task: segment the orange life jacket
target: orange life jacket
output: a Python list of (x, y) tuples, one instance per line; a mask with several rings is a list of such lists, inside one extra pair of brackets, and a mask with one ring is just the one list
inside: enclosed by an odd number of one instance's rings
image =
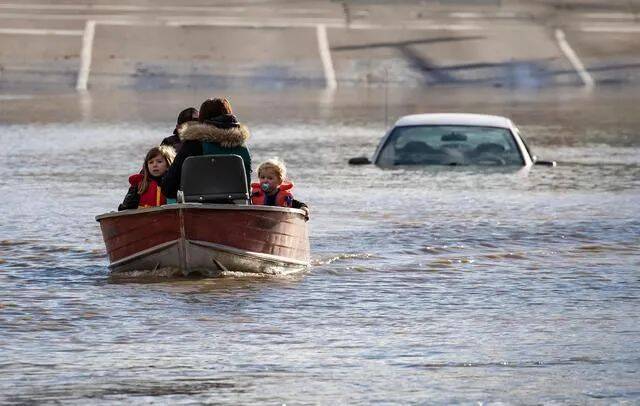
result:
[[(160, 206), (166, 204), (166, 198), (161, 189), (155, 180), (152, 179), (151, 178), (147, 189), (140, 197), (138, 208), (143, 208)], [(143, 175), (139, 173), (130, 176), (129, 181), (130, 185), (137, 187), (143, 179)]]
[[(293, 185), (291, 182), (283, 182), (278, 188), (276, 196), (275, 206), (286, 207), (291, 207), (292, 205), (293, 196), (291, 192)], [(251, 199), (252, 204), (257, 205), (266, 205), (266, 196), (265, 192), (261, 188), (260, 183), (251, 183), (252, 190)]]

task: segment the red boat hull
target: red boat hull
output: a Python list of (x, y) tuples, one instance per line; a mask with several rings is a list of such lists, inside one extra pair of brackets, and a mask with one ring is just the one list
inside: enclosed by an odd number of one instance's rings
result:
[(170, 268), (180, 271), (184, 274), (197, 273), (212, 275), (228, 272), (279, 274), (299, 271), (308, 267), (310, 251), (306, 220), (301, 210), (264, 206), (248, 206), (187, 203), (170, 205), (146, 209), (131, 210), (101, 215), (95, 218), (100, 223), (112, 272), (140, 271)]

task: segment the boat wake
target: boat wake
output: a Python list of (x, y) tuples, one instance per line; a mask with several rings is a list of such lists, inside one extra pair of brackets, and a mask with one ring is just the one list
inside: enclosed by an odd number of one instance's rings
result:
[(172, 279), (194, 279), (217, 278), (227, 278), (232, 279), (249, 278), (253, 279), (260, 278), (272, 278), (285, 277), (301, 273), (300, 271), (292, 272), (258, 273), (254, 272), (225, 271), (219, 272), (199, 271), (192, 271), (186, 274), (178, 268), (168, 267), (163, 267), (153, 270), (135, 270), (112, 272), (109, 275), (109, 280), (116, 283), (121, 282), (143, 282), (164, 281)]
[(311, 263), (312, 266), (319, 266), (328, 265), (337, 262), (345, 260), (362, 259), (374, 259), (379, 257), (373, 254), (369, 253), (344, 253), (340, 254), (334, 255), (324, 258), (321, 258), (312, 260)]
[(159, 268), (154, 270), (131, 270), (127, 271), (111, 272), (109, 276), (110, 281), (116, 282), (129, 281), (133, 280), (138, 281), (151, 281), (169, 279), (185, 278), (185, 276), (181, 270), (177, 268), (167, 267), (163, 268)]

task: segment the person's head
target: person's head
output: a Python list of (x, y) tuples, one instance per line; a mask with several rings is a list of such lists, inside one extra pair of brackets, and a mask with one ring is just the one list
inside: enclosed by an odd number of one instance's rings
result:
[(165, 173), (175, 157), (175, 151), (172, 147), (164, 145), (151, 148), (146, 154), (143, 166), (143, 179), (139, 186), (138, 191), (141, 194), (146, 191), (152, 178), (158, 178), (165, 174)]
[(180, 112), (177, 119), (176, 126), (173, 133), (177, 134), (179, 127), (183, 124), (190, 121), (197, 121), (198, 119), (199, 113), (197, 109), (193, 107), (190, 107), (185, 109)]
[(277, 158), (273, 158), (261, 163), (258, 168), (258, 175), (260, 183), (260, 187), (267, 193), (271, 193), (275, 191), (286, 178), (286, 167), (284, 163)]
[(211, 120), (217, 117), (225, 115), (232, 115), (233, 113), (230, 102), (225, 98), (221, 99), (217, 98), (205, 100), (200, 107), (198, 119), (201, 123), (206, 121)]

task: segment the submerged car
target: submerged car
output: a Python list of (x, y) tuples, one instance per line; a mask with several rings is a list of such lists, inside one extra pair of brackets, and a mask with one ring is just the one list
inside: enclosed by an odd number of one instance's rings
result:
[(390, 167), (404, 165), (447, 165), (524, 166), (538, 165), (555, 166), (555, 162), (539, 160), (531, 151), (515, 126), (510, 119), (499, 116), (476, 114), (442, 113), (438, 114), (420, 114), (401, 117), (381, 140), (371, 160), (366, 157), (351, 158), (348, 163), (355, 165), (372, 163), (381, 167)]

